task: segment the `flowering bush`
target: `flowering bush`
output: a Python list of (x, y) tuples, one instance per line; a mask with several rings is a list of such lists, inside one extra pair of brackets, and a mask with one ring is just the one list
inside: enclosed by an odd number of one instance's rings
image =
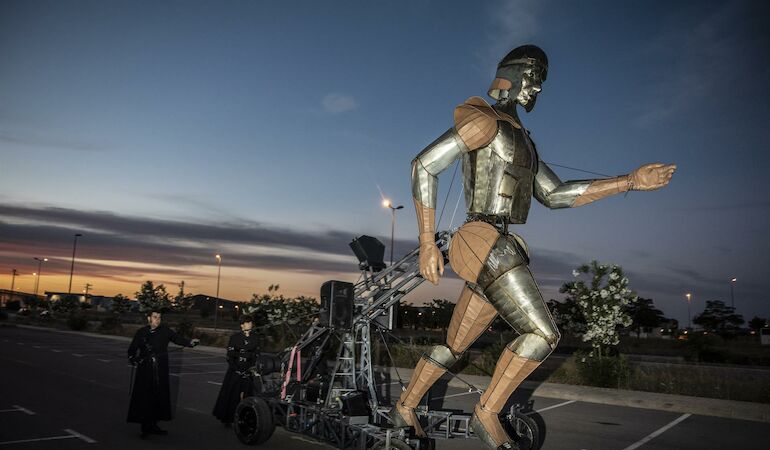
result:
[(255, 325), (261, 326), (271, 324), (276, 326), (280, 326), (284, 324), (293, 325), (302, 325), (306, 326), (312, 323), (314, 316), (317, 315), (319, 308), (318, 302), (313, 298), (301, 296), (294, 298), (287, 298), (282, 295), (272, 295), (268, 294), (260, 295), (254, 294), (251, 300), (244, 308), (244, 313), (254, 316), (255, 321)]
[[(581, 337), (584, 342), (590, 342), (598, 357), (609, 354), (609, 348), (619, 344), (618, 330), (622, 327), (629, 327), (633, 321), (627, 311), (627, 306), (637, 301), (637, 295), (628, 288), (628, 278), (624, 276), (621, 266), (605, 265), (593, 261), (572, 271), (576, 280), (563, 285), (559, 292), (568, 294), (567, 301), (553, 310), (557, 323)], [(581, 277), (590, 278), (589, 280), (580, 279)]]

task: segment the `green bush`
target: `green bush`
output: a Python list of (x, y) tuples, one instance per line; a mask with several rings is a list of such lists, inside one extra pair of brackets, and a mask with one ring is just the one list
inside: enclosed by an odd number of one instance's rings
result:
[(588, 352), (580, 351), (575, 354), (578, 372), (580, 379), (583, 384), (600, 387), (606, 387), (619, 388), (627, 385), (630, 374), (630, 369), (627, 358), (623, 355), (598, 357), (592, 352)]
[(188, 338), (192, 338), (194, 330), (194, 324), (190, 320), (184, 319), (177, 324), (176, 328), (176, 332), (181, 336)]
[(99, 331), (106, 332), (110, 332), (122, 328), (121, 322), (118, 317), (114, 316), (109, 316), (102, 319), (99, 327)]
[(73, 314), (68, 317), (67, 322), (67, 326), (72, 330), (76, 331), (80, 331), (85, 330), (88, 326), (88, 320), (81, 315), (77, 314)]

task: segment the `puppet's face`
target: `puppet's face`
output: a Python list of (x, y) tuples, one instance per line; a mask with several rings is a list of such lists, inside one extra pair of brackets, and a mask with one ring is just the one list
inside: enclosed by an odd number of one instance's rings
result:
[(538, 93), (542, 90), (542, 69), (536, 65), (537, 66), (530, 66), (521, 71), (521, 80), (520, 89), (514, 100), (521, 105), (527, 112), (531, 112), (535, 105)]
[(245, 322), (240, 325), (241, 328), (243, 332), (247, 334), (252, 331), (253, 327), (253, 322), (249, 321), (250, 322)]

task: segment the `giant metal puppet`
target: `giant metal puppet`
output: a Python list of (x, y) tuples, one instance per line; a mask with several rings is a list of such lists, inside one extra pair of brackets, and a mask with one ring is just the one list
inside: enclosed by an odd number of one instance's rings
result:
[(519, 335), (507, 345), (500, 356), (490, 383), (475, 407), (471, 423), (474, 432), (491, 448), (517, 448), (499, 422), (498, 415), (515, 389), (557, 346), (560, 335), (529, 269), (529, 256), (524, 239), (508, 230), (508, 224), (525, 224), (533, 197), (550, 209), (581, 206), (611, 195), (632, 190), (653, 190), (668, 185), (676, 165), (647, 164), (626, 175), (613, 178), (562, 182), (540, 158), (528, 133), (518, 117), (516, 105), (521, 105), (527, 113), (532, 110), (547, 74), (548, 62), (545, 53), (536, 46), (526, 45), (514, 49), (501, 60), (488, 94), (498, 102), (492, 107), (479, 97), (472, 97), (454, 110), (454, 126), (416, 156), (412, 164), (412, 188), (418, 220), (420, 249), (419, 262), (422, 276), (436, 285), (443, 270), (443, 258), (434, 241), (437, 175), (461, 158), (468, 221), (452, 236), (449, 252), (450, 267), (466, 282), (458, 300), (448, 329), (446, 345), (438, 345), (421, 358), (407, 387), (391, 413), (397, 426), (413, 427), (417, 436), (425, 436), (414, 410), (425, 393), (461, 356), (499, 314)]

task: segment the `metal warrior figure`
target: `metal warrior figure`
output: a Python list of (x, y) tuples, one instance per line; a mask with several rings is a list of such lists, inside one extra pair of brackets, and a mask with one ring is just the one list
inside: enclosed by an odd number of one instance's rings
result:
[(492, 107), (479, 97), (472, 97), (454, 110), (454, 126), (421, 152), (412, 162), (412, 188), (418, 220), (420, 249), (419, 263), (422, 276), (436, 285), (443, 270), (443, 258), (434, 241), (437, 175), (461, 158), (468, 220), (452, 237), (449, 252), (450, 267), (466, 282), (458, 300), (448, 329), (446, 344), (436, 346), (420, 360), (407, 388), (401, 395), (391, 415), (397, 426), (413, 427), (417, 436), (425, 436), (414, 410), (427, 391), (461, 356), (499, 314), (519, 335), (506, 346), (498, 361), (490, 383), (475, 407), (471, 423), (473, 431), (491, 448), (517, 448), (502, 427), (498, 415), (515, 389), (557, 346), (560, 335), (530, 271), (527, 245), (521, 237), (508, 231), (508, 224), (525, 224), (533, 197), (550, 209), (581, 206), (611, 195), (632, 190), (655, 190), (668, 184), (677, 166), (657, 163), (644, 165), (629, 174), (613, 178), (562, 182), (539, 157), (533, 143), (518, 117), (516, 104), (531, 112), (549, 70), (546, 54), (536, 46), (526, 45), (514, 49), (501, 60), (488, 94), (498, 102)]

